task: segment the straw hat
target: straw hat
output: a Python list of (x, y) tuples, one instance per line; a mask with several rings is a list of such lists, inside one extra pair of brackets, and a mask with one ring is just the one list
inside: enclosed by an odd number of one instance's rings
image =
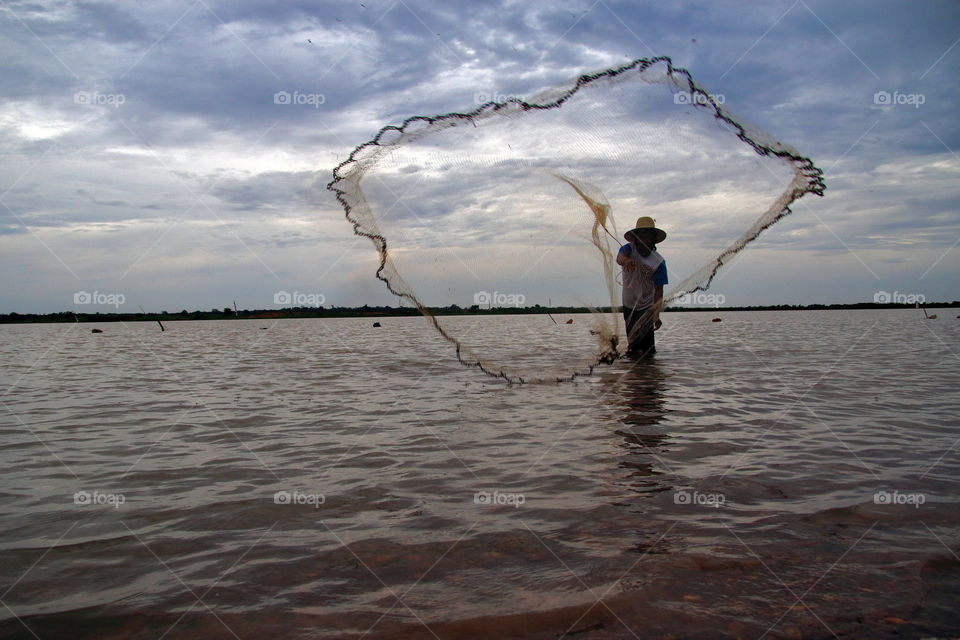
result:
[(631, 240), (631, 235), (638, 231), (640, 231), (648, 229), (654, 231), (655, 235), (654, 243), (657, 244), (664, 241), (667, 236), (666, 232), (656, 227), (654, 219), (647, 216), (637, 218), (636, 227), (624, 234), (625, 239)]

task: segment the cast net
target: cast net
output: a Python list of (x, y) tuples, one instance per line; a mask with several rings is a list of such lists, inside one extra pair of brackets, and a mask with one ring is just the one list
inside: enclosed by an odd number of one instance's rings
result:
[[(384, 126), (373, 139), (358, 146), (335, 170), (328, 189), (334, 191), (357, 235), (371, 239), (381, 259), (376, 275), (393, 293), (419, 309), (437, 332), (454, 346), (459, 362), (512, 382), (568, 380), (591, 372), (600, 364), (613, 362), (626, 347), (615, 255), (638, 216), (651, 216), (670, 235), (657, 249), (666, 258), (671, 282), (662, 305), (694, 292), (706, 291), (722, 266), (762, 232), (790, 212), (790, 204), (807, 193), (823, 194), (822, 172), (808, 158), (728, 112), (722, 96), (712, 96), (666, 57), (655, 57), (584, 75), (533, 95), (488, 102), (468, 111), (406, 118), (400, 125)], [(455, 314), (470, 309), (479, 315)]]

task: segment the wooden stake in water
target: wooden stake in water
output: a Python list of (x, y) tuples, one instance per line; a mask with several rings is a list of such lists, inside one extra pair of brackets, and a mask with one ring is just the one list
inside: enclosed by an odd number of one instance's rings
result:
[[(138, 307), (141, 311), (141, 313), (145, 316), (147, 316), (147, 314), (141, 305), (138, 305)], [(162, 332), (166, 330), (165, 329), (161, 322), (159, 318), (157, 320)]]

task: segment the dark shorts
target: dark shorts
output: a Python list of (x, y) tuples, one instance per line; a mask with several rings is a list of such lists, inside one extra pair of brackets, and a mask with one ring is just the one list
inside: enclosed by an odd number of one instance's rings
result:
[(656, 352), (655, 345), (653, 321), (651, 316), (644, 317), (647, 309), (630, 309), (622, 306), (622, 311), (626, 326), (628, 341), (628, 349), (627, 354), (633, 356), (642, 356), (651, 355)]

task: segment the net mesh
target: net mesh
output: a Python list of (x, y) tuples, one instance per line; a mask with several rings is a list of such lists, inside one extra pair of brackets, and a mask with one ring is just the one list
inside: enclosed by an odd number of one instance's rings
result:
[[(336, 167), (330, 185), (357, 235), (371, 239), (381, 258), (376, 274), (391, 292), (418, 308), (437, 332), (454, 346), (459, 362), (510, 382), (571, 380), (619, 357), (623, 347), (616, 253), (637, 216), (652, 216), (670, 237), (658, 250), (667, 258), (672, 280), (679, 273), (684, 279), (665, 294), (661, 307), (691, 292), (706, 291), (723, 265), (766, 229), (791, 212), (790, 205), (806, 193), (824, 194), (822, 171), (795, 150), (731, 114), (722, 97), (709, 94), (667, 57), (655, 57), (581, 76), (531, 96), (488, 102), (468, 111), (406, 118), (400, 125), (387, 125)], [(509, 322), (488, 323), (482, 316), (439, 316), (434, 310), (443, 307), (512, 314)], [(547, 308), (568, 307), (568, 313), (543, 314)]]

